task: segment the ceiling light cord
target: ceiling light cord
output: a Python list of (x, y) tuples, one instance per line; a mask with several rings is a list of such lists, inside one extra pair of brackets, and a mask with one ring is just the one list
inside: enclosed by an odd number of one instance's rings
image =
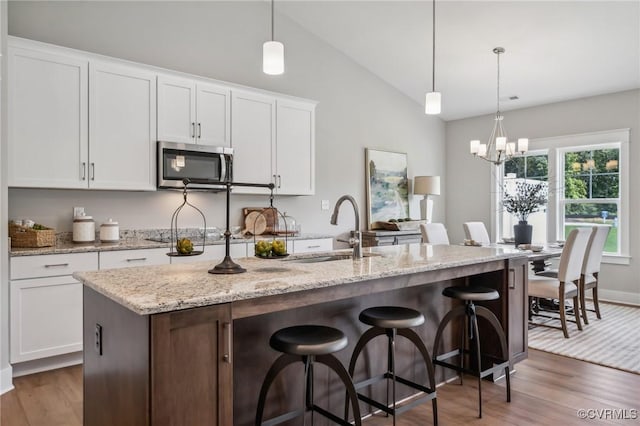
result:
[(498, 50), (497, 51), (494, 49), (495, 52), (497, 57), (497, 113), (496, 113), (498, 118), (501, 114), (500, 109), (500, 55), (502, 52)]
[(432, 2), (432, 24), (433, 22), (432, 29), (432, 92), (435, 92), (435, 44), (435, 38), (436, 34), (435, 25), (435, 5), (436, 1), (434, 0)]
[(274, 0), (271, 0), (271, 41), (273, 41), (275, 40), (274, 33)]

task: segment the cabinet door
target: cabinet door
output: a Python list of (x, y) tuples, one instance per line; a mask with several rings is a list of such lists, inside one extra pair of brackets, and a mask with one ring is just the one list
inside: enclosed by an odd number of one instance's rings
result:
[(229, 147), (231, 146), (230, 139), (230, 90), (221, 86), (197, 83), (196, 110), (196, 116), (197, 120), (196, 131), (196, 140), (198, 144)]
[(277, 100), (276, 151), (277, 193), (287, 195), (314, 195), (315, 186), (315, 105), (284, 100)]
[[(274, 159), (275, 113), (275, 101), (272, 97), (245, 92), (233, 91), (232, 96), (232, 146), (234, 150), (233, 179), (236, 182), (261, 183), (267, 184), (275, 180), (272, 171), (275, 167), (273, 163)], [(261, 194), (268, 193), (269, 189), (234, 187), (234, 193), (256, 193)]]
[(10, 290), (11, 357), (10, 361), (14, 363), (79, 351), (83, 350), (82, 341), (82, 284), (69, 276), (11, 281)]
[(8, 51), (9, 57), (8, 74), (9, 78), (8, 97), (8, 185), (18, 187), (64, 188), (87, 188), (88, 107), (87, 103), (88, 77), (88, 62), (79, 58), (69, 57), (43, 51), (9, 47)]
[(165, 76), (159, 75), (157, 82), (158, 106), (157, 110), (158, 130), (158, 140), (181, 143), (194, 143), (196, 134), (196, 113), (195, 109), (196, 101), (196, 86), (193, 80)]
[(99, 189), (144, 190), (155, 190), (156, 94), (154, 73), (136, 68), (101, 62), (90, 62), (90, 82), (89, 97), (90, 101), (89, 168), (89, 187)]
[(151, 416), (154, 425), (233, 425), (232, 333), (230, 303), (206, 307), (153, 315), (151, 317)]
[(510, 259), (508, 262), (508, 296), (509, 300), (508, 305), (508, 315), (509, 321), (507, 329), (507, 334), (508, 344), (512, 362), (514, 364), (527, 358), (528, 354), (528, 309), (529, 305), (528, 296), (528, 263), (526, 259)]

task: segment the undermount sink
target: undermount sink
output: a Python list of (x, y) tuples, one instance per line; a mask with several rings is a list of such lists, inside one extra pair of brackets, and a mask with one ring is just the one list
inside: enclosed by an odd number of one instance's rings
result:
[[(297, 257), (289, 258), (284, 260), (285, 262), (302, 263), (314, 263), (327, 262), (331, 261), (352, 259), (352, 254), (320, 254), (322, 255), (313, 256)], [(378, 254), (368, 253), (364, 253), (363, 257), (381, 256)]]

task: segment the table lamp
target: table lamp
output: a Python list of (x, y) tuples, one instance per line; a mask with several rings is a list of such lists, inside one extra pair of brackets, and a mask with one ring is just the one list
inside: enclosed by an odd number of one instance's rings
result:
[(416, 176), (414, 179), (414, 194), (419, 195), (424, 195), (424, 199), (420, 201), (421, 217), (422, 221), (426, 219), (427, 223), (431, 223), (432, 219), (433, 204), (433, 200), (429, 199), (429, 195), (440, 195), (440, 176)]

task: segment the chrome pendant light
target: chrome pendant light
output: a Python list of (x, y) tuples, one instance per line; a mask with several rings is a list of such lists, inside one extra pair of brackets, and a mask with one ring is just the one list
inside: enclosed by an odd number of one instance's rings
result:
[(271, 0), (271, 40), (264, 43), (263, 46), (263, 73), (270, 75), (279, 75), (284, 73), (284, 47), (283, 43), (274, 40), (274, 0)]
[(517, 153), (523, 154), (528, 151), (528, 145), (529, 141), (526, 137), (518, 139), (517, 148), (515, 142), (508, 142), (507, 136), (503, 126), (503, 116), (500, 110), (500, 55), (504, 53), (505, 49), (501, 47), (497, 47), (492, 50), (497, 56), (497, 110), (493, 129), (488, 141), (486, 144), (481, 144), (479, 140), (470, 140), (470, 153), (476, 157), (492, 163), (497, 166), (501, 165), (504, 161), (511, 158)]
[(432, 5), (432, 76), (432, 91), (427, 93), (425, 97), (425, 113), (429, 115), (435, 115), (440, 114), (441, 110), (441, 93), (435, 90), (435, 0), (433, 0)]

